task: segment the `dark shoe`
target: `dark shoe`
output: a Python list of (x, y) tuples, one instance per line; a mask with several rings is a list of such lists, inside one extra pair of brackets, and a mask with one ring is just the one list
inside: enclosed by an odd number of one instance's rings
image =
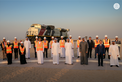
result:
[(110, 65), (110, 67), (113, 67), (113, 65)]
[(116, 67), (119, 67), (117, 64)]
[(120, 60), (120, 58), (117, 59)]
[(102, 65), (101, 65), (102, 67), (104, 66)]
[(80, 56), (76, 57), (79, 58), (79, 57)]
[(100, 66), (99, 64), (98, 67)]

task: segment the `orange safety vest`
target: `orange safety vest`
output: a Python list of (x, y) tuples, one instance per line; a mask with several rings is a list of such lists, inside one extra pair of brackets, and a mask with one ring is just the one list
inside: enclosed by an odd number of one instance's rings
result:
[(14, 48), (18, 48), (18, 42), (15, 43), (15, 40), (14, 42)]
[(43, 41), (44, 45), (44, 48), (48, 48), (48, 43), (47, 39), (45, 43), (45, 41)]
[(50, 46), (52, 49), (53, 40), (51, 40), (50, 42)]
[[(2, 46), (4, 49), (4, 44), (2, 42)], [(5, 42), (5, 47), (7, 44), (7, 42)]]
[(65, 40), (60, 40), (59, 44), (60, 42), (60, 47), (63, 47), (64, 49), (65, 45)]
[(79, 49), (79, 45), (82, 40), (77, 40), (77, 46)]
[(9, 52), (11, 55), (12, 51), (12, 45), (9, 46), (9, 48), (7, 44), (6, 46), (6, 51), (7, 55)]
[(105, 39), (103, 40), (105, 48), (108, 48), (110, 46), (109, 42), (109, 38), (107, 41)]
[(98, 40), (94, 40), (95, 44), (95, 49), (99, 43), (100, 45), (99, 40), (97, 41)]
[(23, 55), (24, 53), (25, 48), (23, 46), (23, 49), (20, 45), (20, 51)]
[(72, 38), (70, 42), (73, 44), (73, 41)]
[(42, 51), (43, 51), (43, 41), (42, 43), (41, 41), (39, 45), (39, 41), (37, 43), (37, 48), (36, 46), (38, 52), (39, 50)]
[(34, 41), (35, 45), (35, 48), (38, 41)]

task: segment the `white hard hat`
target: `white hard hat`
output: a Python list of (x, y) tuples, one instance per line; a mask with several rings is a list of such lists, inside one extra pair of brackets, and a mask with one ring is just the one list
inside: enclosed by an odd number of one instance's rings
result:
[(60, 37), (63, 38), (63, 36)]
[(115, 38), (118, 38), (118, 36), (115, 36)]
[(8, 43), (11, 41), (7, 40), (7, 44)]
[(99, 37), (97, 34), (96, 37)]
[(51, 37), (54, 38), (54, 36)]
[(14, 39), (17, 39), (17, 37), (14, 37)]
[(81, 38), (81, 36), (78, 36), (78, 38)]
[(106, 34), (105, 37), (108, 37)]
[(39, 38), (37, 36), (34, 38)]
[(72, 35), (69, 36), (72, 37)]
[(6, 39), (4, 36), (3, 39)]
[(23, 44), (23, 42), (20, 43)]
[(43, 38), (46, 39), (46, 37)]

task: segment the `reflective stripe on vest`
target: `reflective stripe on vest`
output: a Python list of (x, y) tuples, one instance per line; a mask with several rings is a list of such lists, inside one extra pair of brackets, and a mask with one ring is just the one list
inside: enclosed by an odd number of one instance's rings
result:
[(95, 44), (95, 49), (99, 43), (99, 39), (98, 41), (96, 40), (94, 40)]
[(14, 42), (14, 48), (18, 48), (18, 42), (15, 43), (15, 40)]
[(82, 40), (77, 40), (77, 46), (79, 49), (79, 45)]
[[(2, 43), (2, 47), (4, 48), (4, 43)], [(7, 42), (5, 42), (5, 47), (7, 44)]]
[(39, 51), (43, 51), (43, 41), (42, 43), (41, 41), (39, 45), (39, 40), (37, 43), (37, 48), (36, 46), (38, 52)]
[(24, 48), (25, 50), (24, 46), (23, 49), (20, 45), (20, 51), (23, 55), (24, 53)]
[(6, 53), (9, 54), (7, 53), (12, 53), (12, 45), (9, 46), (9, 48), (7, 44), (6, 47)]
[(73, 44), (73, 41), (72, 38), (70, 42)]
[(35, 45), (36, 48), (36, 46), (38, 41), (34, 41)]
[(44, 48), (48, 48), (48, 43), (47, 39), (45, 43), (45, 41), (43, 41), (44, 45)]
[(109, 42), (109, 38), (107, 41), (105, 39), (103, 40), (105, 48), (108, 48), (110, 46)]
[(60, 40), (60, 47), (63, 47), (64, 49), (65, 45), (65, 41), (64, 40)]
[(50, 45), (51, 49), (52, 48), (53, 40), (51, 40)]

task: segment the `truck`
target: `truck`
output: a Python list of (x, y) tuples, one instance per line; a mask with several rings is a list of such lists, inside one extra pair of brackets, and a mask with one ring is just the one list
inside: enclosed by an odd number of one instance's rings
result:
[(63, 36), (65, 40), (68, 38), (68, 31), (69, 33), (70, 29), (59, 28), (55, 28), (55, 26), (53, 25), (47, 25), (41, 24), (43, 25), (39, 24), (32, 24), (26, 33), (26, 37), (28, 37), (32, 44), (34, 43), (36, 35), (39, 39), (39, 37), (43, 40), (44, 37), (46, 37), (46, 39), (50, 42), (52, 36), (53, 36), (59, 40), (60, 40), (60, 37)]

